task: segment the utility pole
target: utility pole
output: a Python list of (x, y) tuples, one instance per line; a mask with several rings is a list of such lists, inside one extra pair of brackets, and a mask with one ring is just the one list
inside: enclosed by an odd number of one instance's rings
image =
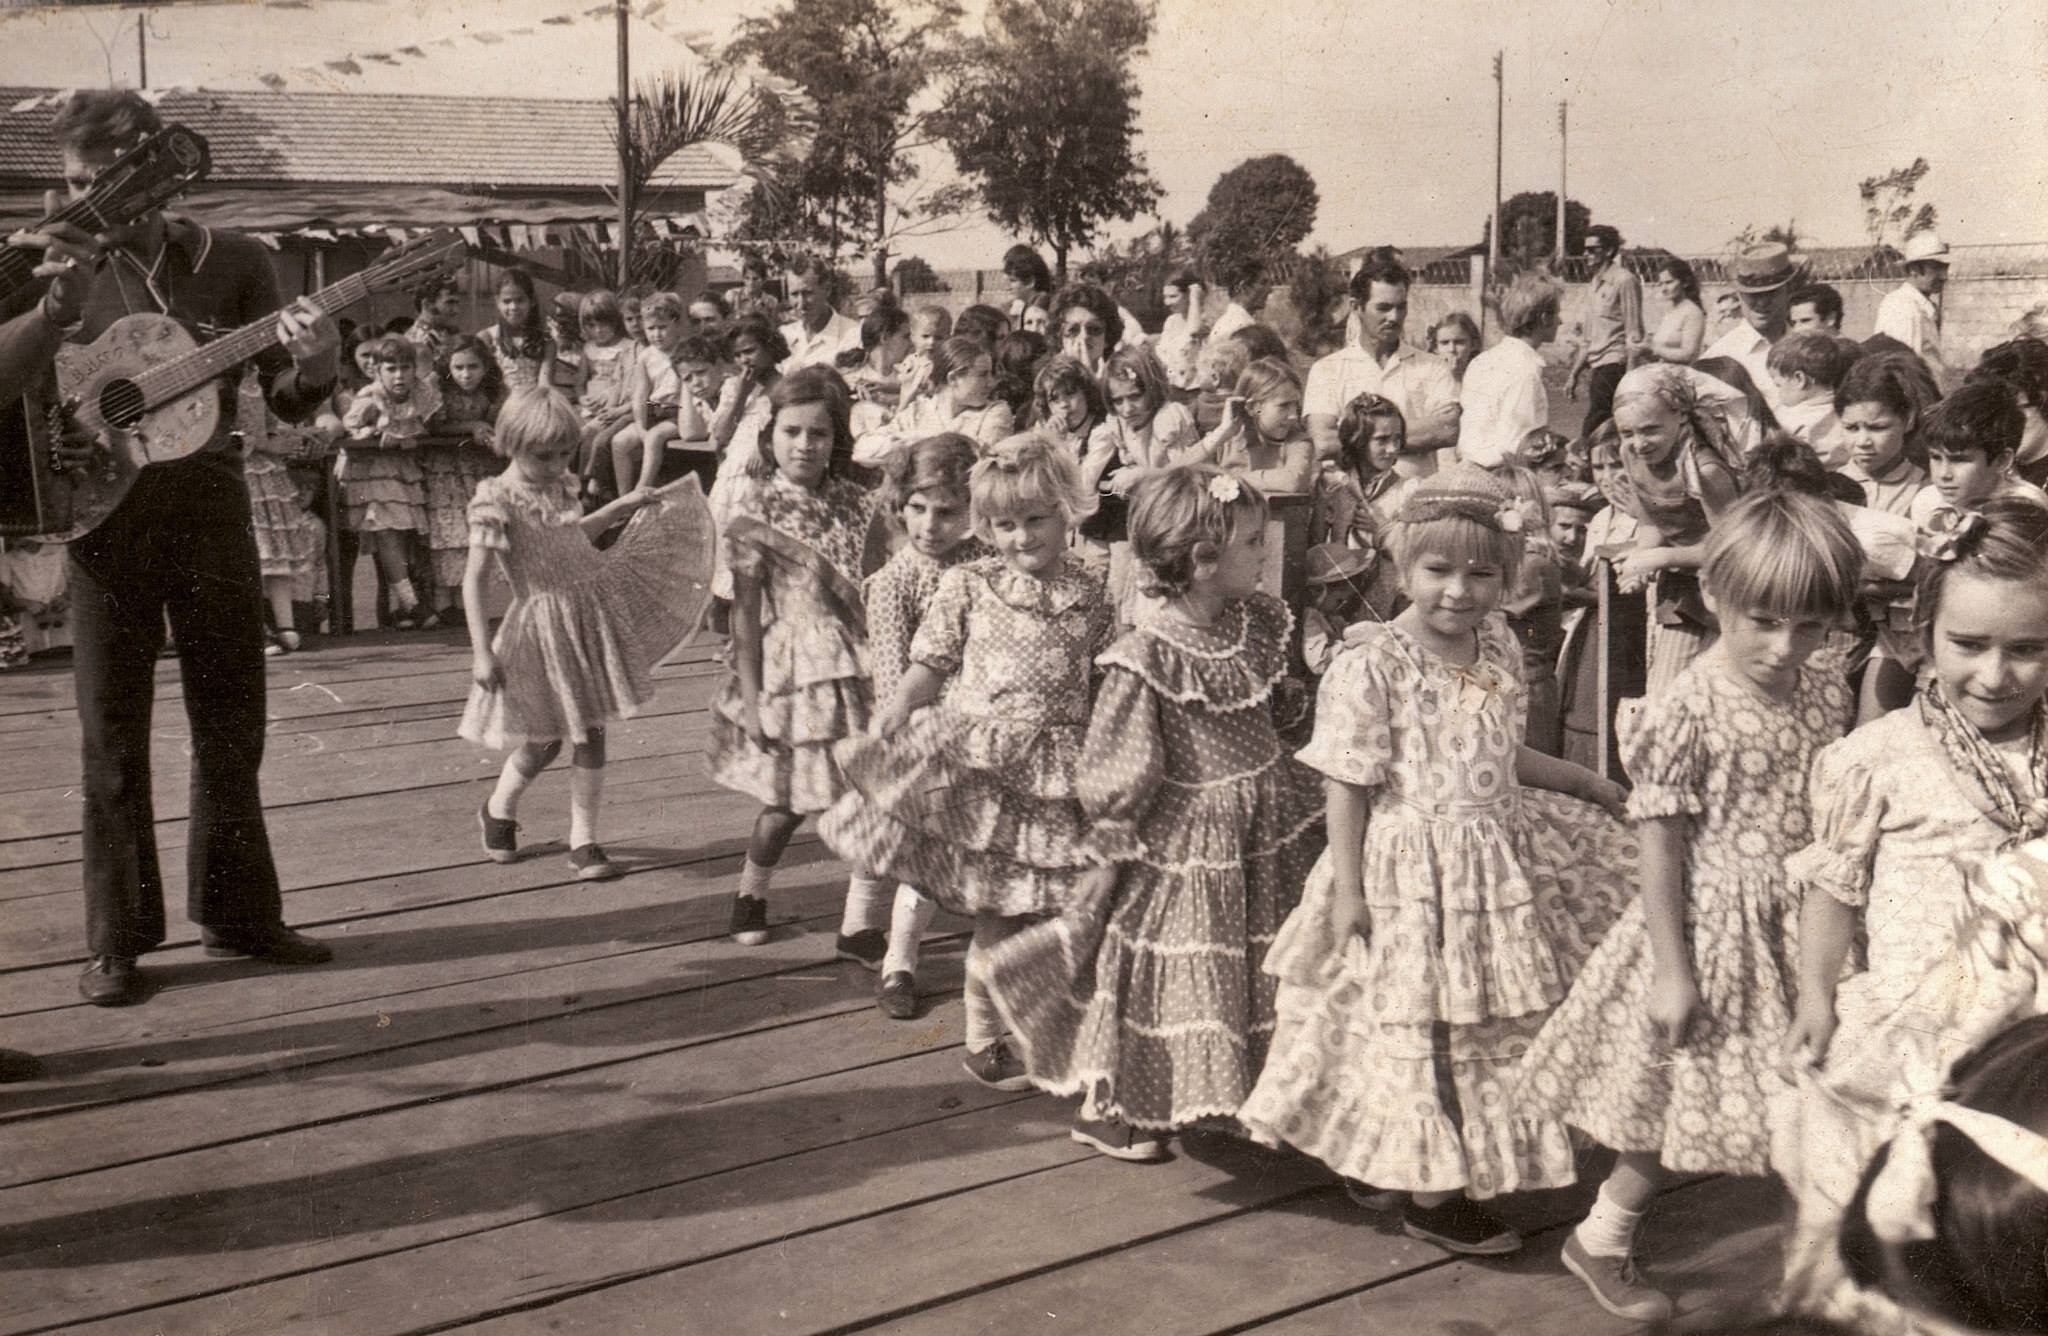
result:
[(1558, 105), (1558, 122), (1560, 130), (1560, 170), (1556, 208), (1555, 241), (1555, 259), (1561, 264), (1566, 255), (1566, 244), (1568, 139), (1568, 101), (1560, 101)]
[(145, 9), (138, 11), (136, 18), (139, 69), (138, 84), (141, 89), (148, 89), (148, 85), (146, 36), (149, 20), (149, 11)]
[(1489, 275), (1497, 272), (1501, 248), (1501, 229), (1502, 177), (1504, 121), (1504, 76), (1503, 72), (1504, 52), (1497, 51), (1493, 63), (1493, 76), (1496, 82), (1497, 101), (1496, 106), (1496, 175), (1489, 249)]
[(623, 293), (630, 287), (630, 276), (634, 207), (634, 149), (631, 137), (631, 95), (628, 32), (630, 12), (626, 0), (616, 0), (615, 7), (617, 27), (617, 78), (619, 181), (618, 290)]

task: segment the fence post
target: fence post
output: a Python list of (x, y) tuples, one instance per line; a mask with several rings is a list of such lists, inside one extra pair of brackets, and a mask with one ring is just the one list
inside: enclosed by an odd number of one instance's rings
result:
[(1485, 299), (1485, 271), (1486, 261), (1484, 256), (1476, 254), (1468, 257), (1469, 275), (1468, 280), (1473, 308), (1477, 314), (1481, 347), (1485, 345), (1487, 314)]

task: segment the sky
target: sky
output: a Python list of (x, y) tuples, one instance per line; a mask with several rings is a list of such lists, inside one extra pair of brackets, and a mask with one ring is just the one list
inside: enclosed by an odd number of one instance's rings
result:
[[(1918, 196), (1938, 205), (1941, 233), (1953, 244), (2048, 241), (2048, 5), (2038, 0), (1833, 0), (1825, 5), (1760, 0), (1296, 0), (1159, 0), (1154, 37), (1139, 67), (1141, 148), (1164, 193), (1158, 216), (1185, 226), (1219, 174), (1248, 157), (1288, 152), (1317, 180), (1322, 203), (1311, 244), (1424, 246), (1475, 243), (1493, 198), (1494, 51), (1505, 53), (1505, 191), (1555, 189), (1559, 170), (1558, 101), (1570, 102), (1569, 193), (1636, 244), (1698, 254), (1721, 250), (1741, 228), (1792, 222), (1815, 244), (1854, 245), (1865, 241), (1859, 180), (1926, 156), (1932, 165)], [(607, 17), (548, 27), (541, 18), (589, 9), (596, 0), (295, 0), (158, 7), (149, 17), (150, 84), (255, 88), (262, 73), (284, 73), (291, 87), (576, 97), (609, 95), (615, 82), (614, 26)], [(12, 8), (0, 0), (0, 79), (64, 86), (135, 82), (135, 10)], [(907, 246), (939, 267), (995, 267), (1009, 238), (983, 220)], [(772, 11), (770, 0), (667, 0), (660, 25), (723, 40), (742, 16)], [(366, 61), (361, 76), (302, 74), (296, 66), (423, 42), (430, 58), (392, 68)], [(671, 36), (638, 19), (631, 28), (636, 76), (690, 56)], [(524, 26), (537, 31), (488, 45), (466, 35)], [(1110, 228), (1114, 240), (1151, 223)]]

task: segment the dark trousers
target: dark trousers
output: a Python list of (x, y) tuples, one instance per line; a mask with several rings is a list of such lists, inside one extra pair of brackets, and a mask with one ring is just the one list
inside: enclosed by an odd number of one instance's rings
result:
[(1603, 423), (1611, 418), (1615, 392), (1627, 369), (1626, 362), (1612, 362), (1593, 367), (1588, 376), (1588, 410), (1582, 426), (1582, 437), (1588, 438)]
[(266, 690), (261, 585), (247, 493), (234, 456), (210, 455), (151, 468), (142, 474), (127, 499), (96, 531), (71, 545), (69, 569), (76, 692), (83, 736), (83, 855), (88, 947), (93, 955), (135, 956), (164, 942), (166, 931), (162, 878), (155, 844), (150, 757), (154, 672), (167, 614), (180, 659), (192, 755), (188, 848), (188, 916), (203, 926), (228, 929), (258, 928), (281, 921), (281, 893), (263, 818), (258, 778), (265, 742)]

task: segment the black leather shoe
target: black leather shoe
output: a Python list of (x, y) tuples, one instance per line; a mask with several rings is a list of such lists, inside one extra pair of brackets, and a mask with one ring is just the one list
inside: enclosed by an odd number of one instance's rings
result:
[(882, 980), (876, 994), (877, 1007), (886, 1017), (896, 1020), (907, 1020), (915, 1018), (918, 1002), (914, 977), (910, 972), (898, 970), (888, 973)]
[(97, 954), (89, 959), (80, 977), (79, 985), (81, 996), (91, 1004), (101, 1006), (129, 1005), (142, 999), (143, 982), (134, 958)]
[(16, 1050), (0, 1048), (0, 1084), (34, 1079), (41, 1074), (41, 1063), (34, 1055)]
[(333, 950), (324, 943), (299, 933), (281, 923), (266, 928), (249, 931), (220, 930), (201, 927), (201, 940), (205, 955), (217, 958), (251, 957), (282, 964), (305, 965), (326, 963), (333, 958)]

